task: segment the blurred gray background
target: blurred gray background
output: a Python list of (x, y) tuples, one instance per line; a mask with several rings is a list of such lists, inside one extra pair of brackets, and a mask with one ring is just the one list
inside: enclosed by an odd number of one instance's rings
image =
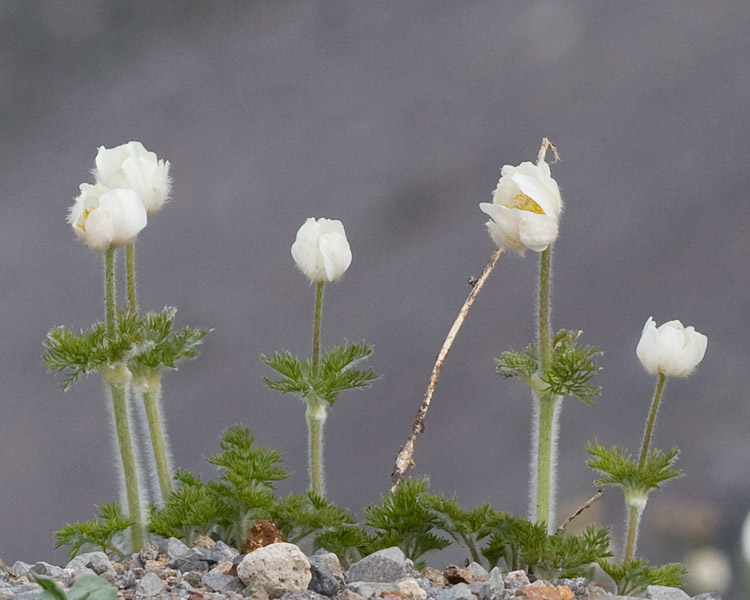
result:
[[(89, 180), (96, 148), (136, 140), (172, 163), (173, 200), (138, 237), (139, 299), (143, 310), (177, 306), (179, 323), (213, 328), (198, 360), (165, 377), (165, 405), (176, 465), (212, 477), (204, 457), (214, 453), (222, 430), (236, 422), (250, 426), (260, 444), (280, 449), (294, 475), (280, 490), (303, 491), (307, 483), (304, 405), (263, 388), (260, 354), (285, 349), (305, 355), (310, 347), (313, 289), (294, 266), (288, 249), (306, 216), (342, 219), (355, 257), (343, 281), (327, 287), (323, 343), (366, 340), (376, 347), (370, 364), (384, 376), (369, 390), (344, 394), (328, 415), (326, 452), (329, 498), (358, 512), (387, 489), (395, 455), (406, 438), (443, 338), (493, 247), (477, 204), (488, 200), (503, 164), (534, 160), (543, 135), (557, 144), (563, 161), (552, 167), (566, 205), (554, 256), (553, 327), (583, 329), (585, 341), (603, 346), (602, 396), (594, 407), (569, 398), (562, 412), (559, 493), (561, 519), (595, 491), (583, 446), (592, 439), (637, 450), (654, 383), (633, 352), (646, 319), (679, 319), (709, 336), (707, 357), (691, 379), (669, 381), (654, 441), (662, 449), (678, 444), (686, 476), (651, 497), (639, 549), (652, 561), (682, 560), (690, 548), (714, 544), (738, 561), (739, 528), (750, 506), (747, 310), (750, 303), (747, 171), (750, 81), (750, 4), (742, 0), (639, 2), (259, 1), (69, 2), (6, 0), (0, 3), (0, 188), (4, 218), (0, 222), (0, 558), (64, 562), (64, 552), (53, 551), (54, 531), (65, 523), (93, 517), (95, 504), (117, 499), (117, 478), (102, 383), (93, 376), (65, 394), (41, 363), (42, 341), (52, 326), (86, 327), (103, 314), (101, 258), (76, 240), (64, 217), (82, 182)], [(429, 474), (434, 490), (525, 515), (527, 501), (530, 398), (523, 385), (494, 374), (494, 356), (532, 341), (538, 255), (524, 257), (504, 255), (473, 308), (443, 370), (424, 433), (417, 443), (415, 474)], [(590, 513), (620, 536), (623, 516), (621, 493), (612, 488)]]

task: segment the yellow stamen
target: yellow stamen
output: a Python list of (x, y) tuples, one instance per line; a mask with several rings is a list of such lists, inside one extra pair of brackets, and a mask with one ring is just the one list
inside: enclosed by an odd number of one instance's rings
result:
[(81, 219), (79, 223), (78, 222), (78, 227), (84, 232), (86, 231), (85, 226), (85, 222), (88, 216), (94, 209), (95, 208), (91, 208), (83, 211)]
[(520, 193), (512, 199), (509, 207), (512, 208), (528, 211), (537, 214), (545, 214), (544, 210), (540, 206), (539, 204), (526, 194)]

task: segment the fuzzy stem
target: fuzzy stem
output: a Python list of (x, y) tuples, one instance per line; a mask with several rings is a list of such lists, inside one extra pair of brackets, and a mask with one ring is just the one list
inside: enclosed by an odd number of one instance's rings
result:
[(139, 551), (143, 546), (143, 523), (141, 515), (140, 496), (138, 484), (137, 469), (130, 431), (127, 410), (127, 384), (113, 382), (109, 382), (113, 407), (115, 426), (121, 458), (125, 482), (128, 507), (128, 516), (136, 523), (131, 529), (131, 538), (134, 551)]
[(639, 470), (643, 469), (645, 465), (657, 414), (666, 379), (665, 375), (659, 373), (654, 395), (652, 400), (650, 412), (647, 420), (644, 435), (638, 466)]
[(312, 374), (313, 378), (317, 377), (318, 373), (320, 350), (320, 336), (322, 313), (323, 292), (325, 283), (319, 281), (316, 285), (316, 294), (314, 318), (313, 343), (312, 366)]
[(551, 358), (550, 312), (550, 290), (551, 268), (551, 246), (541, 253), (540, 259), (539, 282), (539, 301), (538, 324), (538, 340), (540, 351), (542, 373), (547, 372)]
[(556, 451), (558, 440), (558, 419), (561, 397), (543, 393), (535, 396), (534, 400), (536, 404), (535, 414), (536, 462), (532, 469), (535, 473), (535, 479), (532, 483), (533, 488), (532, 499), (535, 505), (532, 509), (536, 523), (545, 522), (549, 533), (554, 532), (554, 501), (556, 477)]
[(135, 258), (134, 251), (135, 241), (132, 241), (126, 245), (126, 260), (127, 282), (127, 292), (129, 307), (129, 311), (137, 314), (138, 310), (136, 295), (135, 268)]
[(154, 456), (162, 502), (165, 504), (171, 492), (171, 478), (166, 440), (162, 429), (160, 405), (161, 401), (161, 375), (158, 371), (155, 375), (144, 379), (140, 388), (153, 449)]
[(625, 494), (625, 503), (628, 510), (627, 531), (625, 546), (623, 557), (623, 562), (630, 560), (634, 557), (641, 518), (646, 504), (647, 498), (645, 494), (632, 494), (626, 491)]
[(107, 337), (110, 342), (114, 341), (116, 326), (116, 308), (115, 285), (115, 252), (114, 248), (109, 248), (105, 254), (105, 316), (107, 333)]
[(327, 405), (325, 401), (313, 398), (307, 401), (306, 419), (308, 424), (308, 445), (310, 480), (310, 489), (313, 493), (322, 497), (325, 496), (324, 465), (323, 452), (323, 430), (325, 421), (327, 417)]

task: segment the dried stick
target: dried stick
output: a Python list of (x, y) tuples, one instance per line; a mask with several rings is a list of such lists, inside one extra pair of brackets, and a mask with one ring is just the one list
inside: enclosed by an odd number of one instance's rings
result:
[(472, 277), (469, 281), (472, 289), (460, 310), (457, 317), (447, 335), (434, 365), (423, 400), (420, 406), (413, 424), (411, 435), (396, 457), (394, 469), (391, 476), (392, 480), (391, 491), (395, 491), (405, 476), (407, 472), (414, 464), (413, 457), (415, 442), (418, 436), (425, 428), (424, 421), (431, 402), (442, 366), (449, 351), (463, 323), (472, 304), (487, 280), (503, 249), (497, 249), (485, 266), (479, 278)]
[(558, 529), (558, 531), (563, 531), (568, 524), (576, 518), (602, 496), (605, 487), (600, 487), (594, 496), (593, 496), (580, 507), (563, 522)]

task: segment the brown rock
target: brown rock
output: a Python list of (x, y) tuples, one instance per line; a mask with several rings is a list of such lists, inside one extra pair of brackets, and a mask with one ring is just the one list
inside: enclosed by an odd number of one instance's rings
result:
[(259, 519), (249, 531), (244, 545), (242, 551), (243, 554), (247, 554), (259, 548), (267, 546), (275, 543), (286, 542), (281, 532), (273, 521), (263, 519)]
[(448, 583), (453, 584), (464, 583), (468, 584), (474, 582), (474, 577), (471, 572), (464, 568), (459, 567), (455, 565), (449, 565), (444, 572), (444, 576)]
[(574, 596), (573, 592), (565, 586), (539, 585), (528, 585), (521, 588), (519, 591), (522, 595), (530, 600), (573, 600)]

